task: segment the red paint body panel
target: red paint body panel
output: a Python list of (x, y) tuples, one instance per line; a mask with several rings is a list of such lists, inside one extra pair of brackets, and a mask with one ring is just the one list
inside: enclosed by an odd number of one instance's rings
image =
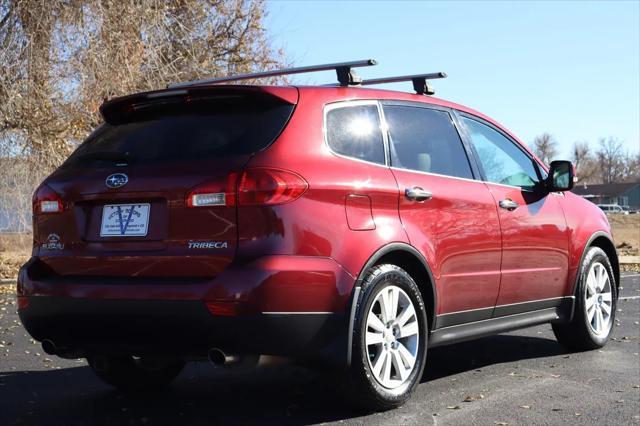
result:
[[(306, 256), (326, 256), (334, 259), (354, 276), (358, 275), (366, 262), (376, 250), (391, 242), (409, 242), (399, 218), (398, 209), (399, 190), (392, 173), (388, 167), (342, 157), (332, 153), (324, 142), (323, 119), (323, 109), (326, 104), (344, 99), (348, 89), (305, 89), (300, 90), (299, 104), (285, 131), (271, 147), (250, 160), (249, 167), (277, 167), (299, 173), (309, 184), (309, 188), (301, 198), (292, 203), (274, 207), (242, 207), (238, 208), (239, 246), (238, 256), (252, 258), (267, 254), (286, 254)], [(351, 230), (346, 220), (345, 207), (346, 198), (351, 195), (369, 196), (375, 229), (364, 231)]]
[(577, 195), (567, 192), (564, 197), (558, 198), (564, 212), (568, 229), (570, 234), (569, 241), (569, 266), (567, 280), (565, 284), (564, 295), (572, 295), (574, 292), (575, 283), (582, 256), (589, 241), (596, 233), (600, 232), (608, 236), (612, 239), (611, 228), (607, 218), (603, 211), (594, 204)]
[[(247, 312), (338, 312), (344, 310), (348, 302), (354, 278), (332, 259), (320, 257), (288, 256), (267, 256), (247, 264), (228, 267), (214, 279), (191, 279), (173, 280), (148, 278), (144, 279), (128, 277), (116, 279), (107, 276), (85, 279), (59, 277), (42, 280), (32, 279), (22, 280), (19, 289), (21, 294), (32, 296), (47, 296), (95, 299), (168, 300), (208, 300), (241, 302), (247, 305)], [(111, 268), (118, 268), (118, 264), (112, 263)]]
[(347, 195), (345, 202), (345, 211), (348, 225), (351, 230), (360, 231), (375, 230), (375, 223), (373, 216), (370, 197), (365, 195)]
[(402, 197), (400, 201), (400, 211), (402, 220), (412, 245), (425, 255), (434, 276), (438, 301), (437, 314), (491, 307), (495, 304), (500, 284), (501, 241), (500, 228), (495, 203), (483, 182), (396, 169), (392, 169), (402, 190), (418, 186), (432, 193), (434, 198), (424, 202), (415, 202)]
[(569, 246), (569, 231), (558, 198), (564, 196), (553, 193), (543, 195), (522, 191), (517, 188), (487, 183), (496, 203), (505, 199), (511, 199), (520, 205), (517, 209), (510, 211), (498, 208), (502, 233), (502, 275), (499, 296), (496, 305), (503, 305), (559, 297), (563, 296), (568, 274)]

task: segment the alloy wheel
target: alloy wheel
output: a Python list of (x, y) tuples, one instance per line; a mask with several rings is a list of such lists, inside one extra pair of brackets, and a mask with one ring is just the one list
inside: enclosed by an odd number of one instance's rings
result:
[(414, 306), (410, 298), (401, 288), (392, 285), (384, 288), (376, 295), (368, 313), (365, 342), (370, 369), (378, 383), (387, 389), (394, 389), (405, 383), (410, 376), (415, 366), (418, 353), (420, 331)]
[(587, 321), (593, 333), (600, 337), (604, 337), (609, 333), (611, 317), (613, 308), (611, 283), (608, 272), (603, 264), (595, 261), (591, 266), (587, 275), (585, 295), (584, 293)]

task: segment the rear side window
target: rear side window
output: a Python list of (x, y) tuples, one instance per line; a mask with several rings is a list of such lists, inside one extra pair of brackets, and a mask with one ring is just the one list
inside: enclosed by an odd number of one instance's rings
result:
[(391, 163), (394, 167), (469, 179), (473, 178), (469, 162), (460, 138), (453, 124), (451, 117), (447, 112), (432, 109), (403, 106), (384, 106), (385, 118), (389, 127)]
[(72, 154), (63, 167), (85, 167), (108, 166), (117, 163), (148, 164), (201, 160), (238, 155), (249, 155), (267, 147), (281, 132), (292, 112), (293, 106), (272, 98), (241, 95), (233, 96), (186, 99), (181, 98), (165, 99), (127, 106), (131, 112), (101, 126)]
[(380, 124), (377, 105), (355, 105), (331, 109), (327, 112), (326, 119), (327, 142), (330, 148), (336, 153), (362, 160), (381, 164), (385, 164), (384, 144)]

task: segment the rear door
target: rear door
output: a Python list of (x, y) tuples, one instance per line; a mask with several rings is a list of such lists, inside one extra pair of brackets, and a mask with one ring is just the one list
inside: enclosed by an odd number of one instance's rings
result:
[(564, 292), (568, 271), (569, 232), (558, 197), (562, 197), (562, 193), (548, 193), (540, 183), (543, 178), (542, 172), (531, 157), (518, 144), (496, 127), (479, 118), (462, 114), (461, 121), (465, 126), (482, 171), (499, 213), (503, 247), (500, 290), (495, 316), (517, 313), (529, 310), (555, 306)]
[[(234, 259), (238, 237), (235, 198), (236, 178), (252, 154), (265, 148), (279, 135), (293, 111), (293, 103), (267, 93), (221, 90), (171, 93), (142, 99), (127, 99), (108, 106), (105, 111), (106, 123), (96, 130), (44, 184), (62, 198), (65, 210), (58, 214), (35, 214), (35, 227), (39, 256), (56, 274), (68, 276), (134, 277), (215, 277)], [(51, 237), (57, 239), (57, 245), (46, 244)]]
[(392, 169), (401, 193), (399, 208), (401, 219), (412, 245), (419, 249), (430, 263), (437, 287), (437, 328), (470, 321), (486, 319), (491, 316), (498, 293), (500, 277), (501, 244), (498, 217), (493, 199), (483, 182), (474, 179), (470, 163), (449, 111), (421, 104), (384, 102), (384, 114), (389, 135), (389, 151)]

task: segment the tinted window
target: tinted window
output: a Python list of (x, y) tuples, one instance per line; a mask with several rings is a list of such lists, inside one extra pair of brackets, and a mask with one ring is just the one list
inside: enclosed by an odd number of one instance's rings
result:
[(332, 150), (343, 155), (381, 164), (385, 163), (384, 147), (377, 105), (362, 105), (345, 107), (330, 110), (327, 114), (327, 141)]
[(127, 107), (131, 112), (101, 126), (79, 147), (65, 163), (64, 167), (106, 166), (121, 162), (130, 162), (134, 164), (145, 164), (217, 158), (226, 156), (251, 154), (266, 147), (278, 136), (291, 114), (293, 106), (271, 99), (240, 96), (222, 98), (190, 99), (187, 103), (182, 98), (135, 104)]
[(461, 141), (448, 112), (423, 108), (400, 106), (384, 106), (385, 116), (389, 128), (391, 165), (395, 167), (445, 175), (466, 178), (472, 178), (472, 174), (468, 160)]
[(539, 179), (533, 160), (529, 157), (510, 140), (499, 132), (490, 127), (475, 120), (464, 117), (462, 119), (469, 131), (472, 143), (478, 155), (482, 167), (485, 173), (487, 181), (502, 184), (527, 188), (533, 187)]

